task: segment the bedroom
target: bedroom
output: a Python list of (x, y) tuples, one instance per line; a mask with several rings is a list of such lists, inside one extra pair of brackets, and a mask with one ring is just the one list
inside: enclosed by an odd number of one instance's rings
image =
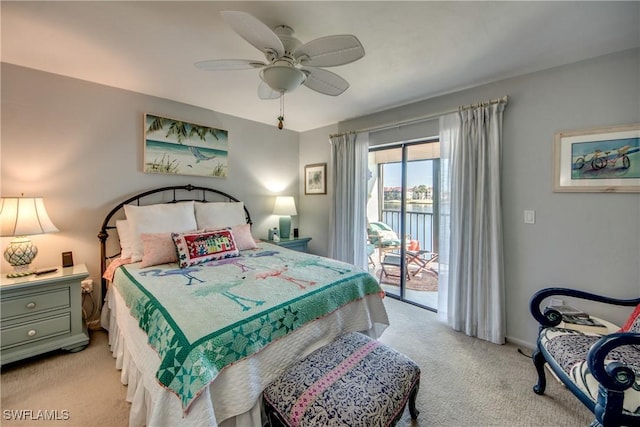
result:
[[(107, 210), (123, 196), (164, 185), (208, 183), (212, 180), (142, 173), (142, 114), (159, 113), (227, 129), (236, 142), (230, 153), (230, 178), (215, 180), (212, 186), (245, 199), (251, 210), (257, 237), (265, 237), (269, 227), (277, 226), (277, 218), (270, 214), (276, 194), (296, 195), (299, 215), (294, 218), (294, 225), (311, 238), (310, 252), (327, 255), (328, 196), (305, 196), (301, 181), (304, 165), (329, 161), (328, 135), (446, 111), (455, 107), (507, 94), (511, 98), (505, 112), (504, 134), (503, 209), (505, 236), (505, 258), (507, 337), (512, 342), (532, 346), (537, 328), (532, 318), (522, 315), (533, 292), (542, 287), (557, 283), (595, 292), (606, 290), (611, 297), (630, 297), (640, 289), (638, 262), (640, 256), (640, 198), (637, 194), (559, 193), (552, 192), (552, 149), (554, 132), (636, 122), (640, 119), (640, 51), (637, 44), (617, 51), (544, 70), (517, 75), (352, 119), (298, 132), (286, 127), (294, 122), (293, 110), (303, 110), (291, 97), (285, 107), (291, 111), (281, 132), (275, 126), (278, 103), (268, 103), (271, 124), (243, 119), (223, 109), (213, 110), (183, 103), (179, 99), (146, 95), (4, 62), (3, 46), (2, 83), (2, 195), (37, 194), (45, 197), (49, 214), (61, 232), (33, 238), (39, 248), (38, 266), (59, 265), (61, 252), (72, 251), (76, 263), (86, 263), (95, 281), (99, 275), (99, 257), (96, 232)], [(537, 210), (535, 225), (522, 224), (522, 213), (526, 209)], [(601, 313), (596, 306), (593, 313), (621, 323), (624, 313)], [(249, 92), (255, 105), (255, 76)], [(10, 239), (2, 238), (3, 249)]]

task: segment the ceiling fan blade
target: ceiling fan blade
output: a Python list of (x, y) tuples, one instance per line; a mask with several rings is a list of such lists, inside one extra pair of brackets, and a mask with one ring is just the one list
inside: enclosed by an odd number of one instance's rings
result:
[(194, 65), (199, 69), (207, 71), (230, 70), (240, 70), (260, 68), (265, 66), (265, 63), (258, 61), (239, 59), (220, 59), (218, 60), (208, 60), (197, 62)]
[(349, 87), (349, 83), (345, 79), (334, 73), (320, 68), (304, 67), (300, 69), (307, 74), (307, 77), (303, 84), (311, 89), (323, 94), (332, 96), (336, 96), (341, 94)]
[(282, 42), (274, 32), (262, 22), (248, 13), (236, 11), (221, 11), (222, 18), (244, 39), (262, 52), (266, 54), (270, 51), (276, 52), (278, 56), (284, 55), (284, 47)]
[(298, 47), (293, 53), (294, 57), (303, 65), (315, 67), (326, 67), (342, 65), (355, 61), (361, 58), (365, 55), (365, 51), (359, 40), (354, 35), (334, 35), (315, 39)]
[(275, 91), (267, 84), (263, 81), (261, 81), (258, 87), (258, 95), (260, 99), (276, 99), (280, 98), (281, 94), (280, 92)]

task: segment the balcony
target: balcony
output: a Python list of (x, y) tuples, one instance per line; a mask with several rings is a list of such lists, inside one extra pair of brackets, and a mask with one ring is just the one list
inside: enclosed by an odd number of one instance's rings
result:
[[(404, 299), (428, 308), (437, 309), (438, 276), (439, 266), (437, 261), (429, 265), (429, 269), (419, 271), (420, 267), (419, 263), (408, 263), (409, 277), (405, 282), (405, 290)], [(416, 241), (420, 249), (437, 253), (434, 232), (435, 223), (434, 216), (430, 206), (413, 206), (407, 209), (405, 216), (405, 230), (407, 238), (415, 249)], [(399, 267), (387, 266), (383, 270), (379, 260), (385, 255), (379, 254), (377, 247), (370, 258), (370, 271), (380, 282), (386, 293), (399, 297), (400, 293)], [(399, 204), (396, 208), (385, 202), (385, 208), (381, 210), (381, 216), (380, 221), (390, 226), (398, 236), (401, 236), (400, 226), (401, 222), (401, 214)], [(399, 251), (393, 251), (390, 256), (399, 255)]]

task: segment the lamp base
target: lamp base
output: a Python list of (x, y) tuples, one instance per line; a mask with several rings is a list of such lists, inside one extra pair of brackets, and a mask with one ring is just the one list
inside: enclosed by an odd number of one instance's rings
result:
[(11, 264), (14, 270), (8, 273), (6, 277), (24, 277), (34, 273), (34, 271), (29, 268), (32, 261), (38, 253), (37, 247), (26, 237), (16, 237), (8, 246), (4, 252), (4, 259)]
[(28, 276), (34, 274), (35, 274), (35, 270), (29, 269), (30, 265), (24, 265), (22, 266), (14, 266), (14, 269), (10, 272), (6, 274), (7, 279), (8, 278), (16, 278)]
[(279, 220), (280, 236), (281, 238), (285, 238), (286, 239), (290, 238), (291, 222), (291, 216), (285, 215), (287, 216), (280, 216)]

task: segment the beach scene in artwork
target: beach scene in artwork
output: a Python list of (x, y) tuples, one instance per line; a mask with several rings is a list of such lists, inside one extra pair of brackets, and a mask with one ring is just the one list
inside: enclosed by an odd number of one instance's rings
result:
[(228, 131), (148, 114), (145, 117), (145, 147), (144, 172), (157, 173), (222, 177), (227, 177), (228, 151)]
[(640, 178), (640, 137), (627, 138), (577, 143), (571, 145), (572, 166), (571, 179), (576, 180), (583, 179)]

